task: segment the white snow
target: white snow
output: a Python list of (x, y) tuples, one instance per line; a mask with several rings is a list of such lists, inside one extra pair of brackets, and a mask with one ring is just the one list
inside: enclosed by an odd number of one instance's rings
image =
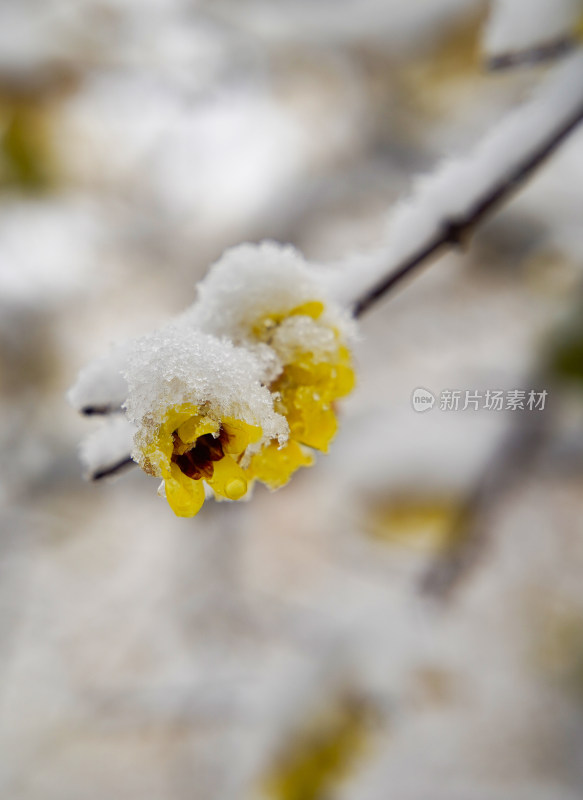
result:
[(123, 415), (117, 414), (111, 417), (81, 443), (80, 450), (81, 461), (85, 467), (87, 477), (94, 477), (100, 472), (114, 466), (127, 458), (131, 450), (133, 437), (136, 429)]
[(214, 264), (198, 287), (198, 300), (187, 314), (193, 323), (203, 330), (218, 336), (227, 336), (236, 343), (252, 343), (256, 338), (255, 327), (266, 317), (286, 314), (299, 306), (312, 301), (323, 301), (325, 308), (318, 325), (303, 324), (303, 329), (292, 323), (296, 343), (311, 351), (329, 348), (329, 330), (336, 327), (348, 339), (354, 332), (354, 324), (344, 309), (330, 298), (328, 289), (321, 279), (320, 273), (293, 247), (272, 242), (264, 242), (259, 245), (245, 244), (227, 250), (220, 260)]
[(583, 5), (580, 0), (494, 0), (491, 15), (484, 34), (484, 48), (488, 56), (492, 57), (517, 52), (526, 51), (558, 42), (570, 36), (579, 21), (583, 16)]
[(81, 370), (75, 383), (68, 392), (67, 397), (72, 406), (79, 411), (86, 410), (86, 413), (96, 413), (105, 412), (119, 408), (127, 398), (127, 383), (121, 372), (127, 364), (129, 344), (113, 347), (109, 354), (90, 363)]
[(192, 328), (182, 319), (135, 341), (130, 352), (129, 363), (125, 372), (129, 389), (126, 404), (128, 417), (138, 428), (133, 454), (137, 461), (143, 461), (143, 452), (153, 440), (169, 409), (188, 403), (198, 406), (208, 416), (219, 421), (226, 417), (232, 417), (262, 428), (263, 438), (257, 445), (276, 437), (283, 443), (287, 439), (288, 427), (284, 418), (273, 410), (273, 398), (265, 384), (265, 364), (247, 349), (234, 347), (227, 339), (221, 340)]
[(338, 350), (338, 340), (333, 327), (322, 324), (321, 319), (315, 320), (305, 315), (296, 315), (285, 318), (275, 330), (270, 344), (284, 364), (292, 363), (301, 354), (307, 352), (313, 353), (316, 359), (320, 361), (333, 360)]

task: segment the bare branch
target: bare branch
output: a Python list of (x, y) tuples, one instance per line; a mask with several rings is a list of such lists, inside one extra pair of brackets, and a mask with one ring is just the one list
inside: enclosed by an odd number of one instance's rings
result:
[[(468, 209), (450, 216), (445, 212), (441, 222), (436, 222), (434, 234), (424, 237), (423, 245), (413, 248), (390, 273), (385, 275), (355, 301), (352, 308), (355, 317), (359, 317), (373, 306), (375, 302), (394, 289), (419, 268), (449, 249), (459, 246), (469, 239), (478, 224), (512, 196), (557, 149), (579, 125), (583, 120), (583, 59), (577, 54), (574, 74), (567, 75), (569, 80), (550, 87), (530, 104), (525, 119), (530, 124), (522, 130), (519, 125), (509, 129), (511, 138), (507, 144), (507, 148), (516, 148), (518, 136), (531, 137), (534, 143), (525, 146), (525, 153), (506, 168), (505, 174), (494, 176), (492, 184), (468, 200)], [(477, 150), (476, 163), (468, 162), (468, 182), (472, 180), (471, 168), (488, 165), (495, 144), (502, 161), (506, 155), (503, 142), (500, 138)], [(547, 102), (558, 117), (549, 125), (545, 115)], [(530, 130), (538, 119), (542, 120), (541, 130)], [(444, 194), (442, 208), (447, 209), (448, 199), (445, 194), (446, 188), (441, 187)], [(559, 109), (552, 108), (556, 101)], [(560, 99), (556, 100), (553, 89)]]
[(85, 406), (80, 409), (81, 413), (86, 416), (104, 416), (116, 413), (122, 413), (122, 409), (120, 405), (105, 404), (103, 405), (91, 405)]
[(131, 467), (136, 466), (136, 462), (128, 455), (128, 456), (113, 464), (103, 468), (89, 475), (90, 480), (94, 481), (98, 481), (108, 477), (111, 477), (124, 471)]
[(575, 48), (577, 44), (575, 37), (565, 37), (555, 41), (546, 43), (531, 49), (509, 52), (494, 56), (488, 59), (486, 65), (489, 70), (498, 71), (524, 66), (529, 66), (554, 60), (564, 56)]

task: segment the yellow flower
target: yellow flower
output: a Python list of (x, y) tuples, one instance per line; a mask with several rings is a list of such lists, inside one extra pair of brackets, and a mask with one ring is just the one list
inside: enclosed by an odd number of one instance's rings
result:
[[(298, 468), (312, 464), (313, 459), (306, 447), (326, 453), (338, 427), (335, 406), (335, 401), (349, 394), (355, 386), (355, 378), (350, 351), (342, 342), (340, 334), (336, 329), (329, 329), (332, 345), (323, 353), (317, 353), (297, 347), (285, 348), (293, 354), (269, 388), (274, 396), (274, 409), (287, 419), (290, 431), (288, 444), (280, 448), (276, 442), (267, 443), (251, 460), (248, 474), (274, 488), (284, 485)], [(292, 309), (286, 314), (271, 315), (260, 322), (254, 330), (258, 338), (274, 346), (277, 328), (288, 318), (304, 316), (316, 321), (320, 318), (325, 307), (320, 301), (312, 301)]]
[(299, 468), (303, 466), (309, 466), (313, 463), (313, 459), (296, 441), (290, 441), (280, 448), (278, 442), (274, 440), (265, 445), (251, 460), (250, 466), (247, 471), (249, 478), (258, 480), (264, 483), (272, 489), (280, 488), (288, 482), (292, 474)]
[(264, 242), (261, 246), (244, 245), (230, 250), (210, 271), (199, 287), (198, 300), (189, 310), (158, 330), (130, 342), (83, 372), (71, 395), (74, 404), (87, 410), (122, 410), (133, 435), (132, 459), (146, 472), (162, 478), (168, 503), (177, 515), (189, 517), (197, 514), (211, 488), (217, 496), (233, 500), (243, 498), (256, 480), (274, 489), (284, 485), (298, 468), (313, 464), (313, 450), (326, 452), (337, 430), (336, 401), (349, 393), (355, 384), (350, 352), (346, 345), (356, 327), (353, 318), (331, 297), (323, 302), (326, 284), (294, 249)]
[(280, 394), (275, 404), (276, 410), (287, 418), (290, 429), (290, 438), (319, 451), (327, 452), (330, 442), (337, 432), (337, 419), (333, 402), (349, 394), (354, 387), (355, 379), (349, 351), (346, 347), (340, 346), (333, 361), (317, 361), (311, 352), (302, 353), (296, 361), (285, 366), (283, 372), (270, 387), (272, 391)]
[(219, 420), (193, 404), (184, 404), (169, 409), (144, 453), (144, 470), (163, 478), (167, 501), (177, 516), (188, 517), (194, 516), (201, 509), (205, 498), (204, 481), (212, 488), (216, 495), (232, 500), (238, 500), (246, 494), (248, 487), (248, 477), (239, 462), (248, 446), (258, 441), (262, 435), (262, 428), (228, 416)]

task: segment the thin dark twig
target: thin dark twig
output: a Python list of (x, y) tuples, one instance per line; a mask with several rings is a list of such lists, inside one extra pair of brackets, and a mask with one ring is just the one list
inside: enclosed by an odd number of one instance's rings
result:
[(105, 404), (101, 405), (93, 405), (85, 406), (80, 409), (81, 413), (86, 416), (96, 416), (107, 415), (115, 413), (122, 413), (122, 408), (118, 404), (118, 406), (110, 404)]
[(105, 467), (89, 476), (91, 480), (96, 481), (115, 475), (125, 470), (130, 467), (135, 466), (136, 463), (129, 455), (116, 463), (107, 467)]
[(431, 258), (439, 255), (441, 251), (464, 244), (479, 223), (520, 188), (530, 175), (550, 157), (559, 146), (577, 127), (583, 120), (583, 104), (542, 142), (536, 151), (517, 163), (513, 170), (499, 183), (495, 185), (464, 214), (457, 217), (445, 218), (431, 240), (417, 251), (413, 252), (402, 264), (376, 284), (357, 300), (352, 309), (354, 316), (358, 317), (370, 309), (373, 304), (393, 289), (418, 268), (425, 265)]
[(550, 42), (549, 42), (527, 50), (508, 52), (488, 59), (487, 64), (488, 70), (497, 71), (528, 65), (536, 64), (554, 60), (568, 54), (577, 44), (575, 37), (569, 36)]

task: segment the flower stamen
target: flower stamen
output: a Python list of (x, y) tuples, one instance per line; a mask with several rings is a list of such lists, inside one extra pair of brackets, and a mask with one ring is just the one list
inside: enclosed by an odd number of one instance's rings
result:
[(213, 477), (214, 471), (213, 463), (221, 460), (224, 456), (223, 448), (220, 439), (214, 438), (212, 434), (201, 435), (188, 450), (184, 451), (184, 445), (176, 431), (173, 435), (174, 449), (171, 459), (179, 468), (182, 473), (193, 480), (199, 480), (203, 478), (209, 479)]

